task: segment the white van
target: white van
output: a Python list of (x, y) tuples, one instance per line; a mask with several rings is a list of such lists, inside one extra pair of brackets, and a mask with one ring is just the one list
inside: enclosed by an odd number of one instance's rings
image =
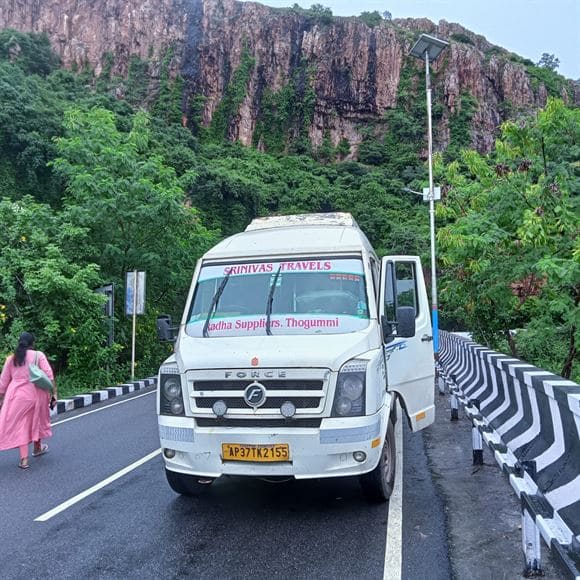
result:
[(174, 354), (161, 365), (158, 378), (159, 433), (169, 485), (178, 493), (192, 495), (222, 475), (296, 479), (357, 476), (368, 499), (384, 502), (392, 492), (395, 468), (395, 401), (399, 399), (414, 432), (428, 426), (434, 421), (434, 363), (428, 299), (418, 256), (388, 256), (379, 260), (363, 232), (349, 213), (330, 213), (254, 219), (244, 232), (223, 240), (202, 257), (197, 265), (181, 323), (175, 330), (168, 315), (157, 319), (160, 339), (175, 340)]

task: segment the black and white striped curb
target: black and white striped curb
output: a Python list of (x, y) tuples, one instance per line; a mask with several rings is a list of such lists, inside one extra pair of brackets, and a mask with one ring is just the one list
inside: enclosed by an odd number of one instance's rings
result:
[(523, 545), (528, 576), (541, 571), (540, 534), (569, 578), (580, 578), (580, 385), (515, 358), (494, 351), (461, 337), (445, 332), (440, 332), (441, 350), (439, 361), (439, 374), (449, 388), (452, 398), (452, 418), (457, 412), (453, 399), (458, 399), (463, 404), (465, 412), (473, 423), (474, 463), (477, 463), (477, 437), (486, 443), (521, 501)]
[(59, 399), (55, 407), (51, 412), (52, 416), (88, 406), (143, 389), (156, 384), (158, 377), (153, 377), (135, 381), (115, 386), (93, 391), (89, 393), (77, 395), (71, 398), (65, 399)]

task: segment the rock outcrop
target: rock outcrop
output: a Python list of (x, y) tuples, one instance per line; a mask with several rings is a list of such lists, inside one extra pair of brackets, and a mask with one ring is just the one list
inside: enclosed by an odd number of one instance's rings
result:
[[(386, 111), (396, 106), (401, 71), (404, 66), (415, 66), (417, 77), (416, 98), (424, 98), (421, 87), (422, 64), (407, 56), (418, 32), (426, 32), (451, 41), (451, 46), (433, 66), (435, 90), (443, 101), (443, 111), (436, 127), (436, 147), (445, 147), (449, 140), (449, 119), (461, 108), (461, 96), (469, 92), (476, 100), (478, 105), (471, 119), (471, 143), (484, 152), (492, 147), (500, 123), (507, 116), (505, 102), (514, 110), (534, 109), (546, 103), (547, 93), (543, 85), (533, 84), (524, 65), (510, 58), (510, 54), (460, 26), (442, 21), (437, 25), (426, 19), (384, 21), (371, 28), (357, 18), (316, 18), (304, 11), (270, 8), (259, 4), (222, 0), (4, 0), (0, 6), (0, 28), (12, 28), (22, 31), (45, 32), (66, 67), (91, 67), (98, 76), (112, 54), (112, 75), (127, 76), (132, 54), (150, 62), (151, 89), (154, 93), (160, 72), (160, 64), (171, 49), (172, 55), (168, 65), (170, 77), (183, 76), (185, 92), (183, 103), (192, 103), (191, 95), (201, 97), (201, 123), (210, 126), (244, 58), (252, 58), (242, 82), (244, 91), (241, 100), (229, 99), (235, 107), (227, 121), (227, 135), (246, 144), (257, 143), (256, 133), (266, 93), (275, 94), (293, 81), (302, 93), (310, 89), (313, 100), (307, 131), (313, 146), (320, 145), (326, 135), (335, 146), (346, 138), (353, 154), (362, 139), (362, 127), (381, 119)], [(563, 97), (580, 104), (580, 90), (573, 86)], [(184, 105), (184, 119), (191, 115), (188, 105)]]

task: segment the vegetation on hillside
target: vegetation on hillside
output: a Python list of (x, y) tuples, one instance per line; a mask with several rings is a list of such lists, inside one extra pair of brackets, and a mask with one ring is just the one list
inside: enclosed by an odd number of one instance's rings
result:
[[(424, 100), (408, 98), (415, 89), (411, 70), (403, 70), (399, 107), (386, 115), (387, 137), (379, 140), (370, 126), (356, 161), (344, 161), (349, 143), (333, 147), (328, 139), (314, 152), (306, 138), (312, 111), (311, 70), (304, 63), (285, 89), (265, 96), (267, 107), (258, 124), (258, 140), (268, 144), (268, 154), (228, 141), (230, 123), (254, 63), (249, 53), (243, 55), (240, 69), (232, 73), (232, 85), (212, 125), (193, 133), (180, 125), (181, 84), (163, 72), (172, 56), (169, 50), (161, 69), (160, 94), (147, 113), (135, 107), (143, 102), (147, 63), (133, 58), (128, 79), (112, 79), (106, 71), (96, 80), (88, 71), (73, 73), (61, 69), (44, 36), (0, 32), (0, 269), (0, 356), (11, 351), (21, 330), (32, 330), (58, 370), (62, 393), (85, 390), (127, 379), (130, 356), (130, 322), (124, 313), (124, 272), (135, 269), (147, 271), (147, 309), (138, 322), (137, 372), (140, 377), (153, 373), (169, 350), (157, 342), (154, 323), (159, 312), (180, 313), (197, 258), (221, 237), (242, 230), (253, 217), (274, 213), (346, 211), (352, 212), (379, 252), (422, 254), (429, 263), (428, 210), (420, 198), (402, 188), (421, 189), (425, 184), (426, 170), (420, 157), (424, 136)], [(476, 105), (467, 94), (462, 99), (461, 115), (449, 122), (453, 143), (436, 167), (446, 195), (439, 208), (440, 299), (443, 325), (473, 329), (478, 339), (497, 348), (512, 351), (538, 365), (578, 379), (578, 267), (579, 114), (555, 99), (537, 116), (505, 125), (495, 152), (485, 157), (463, 148), (469, 145), (468, 123)], [(103, 314), (103, 297), (94, 291), (108, 282), (116, 284), (115, 342), (107, 344), (108, 323)], [(330, 15), (318, 9), (310, 16), (324, 19)], [(114, 98), (121, 83), (124, 99)]]
[(447, 190), (445, 200), (439, 206), (438, 216), (447, 224), (438, 231), (443, 276), (441, 298), (448, 315), (464, 322), (473, 332), (476, 340), (567, 377), (579, 381), (578, 352), (580, 341), (580, 109), (569, 110), (560, 100), (550, 99), (544, 110), (524, 120), (505, 123), (493, 154), (484, 156), (465, 149), (457, 160), (445, 166), (439, 165), (440, 176)]

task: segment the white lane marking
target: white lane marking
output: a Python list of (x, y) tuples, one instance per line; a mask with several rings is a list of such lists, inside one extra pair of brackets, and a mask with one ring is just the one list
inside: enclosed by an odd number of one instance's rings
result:
[(43, 522), (48, 520), (89, 496), (99, 490), (149, 461), (161, 453), (161, 447), (142, 458), (117, 472), (88, 489), (80, 493), (38, 517), (33, 521)]
[(403, 525), (402, 502), (403, 445), (402, 430), (402, 413), (399, 405), (397, 402), (397, 414), (398, 418), (395, 428), (396, 452), (396, 467), (394, 489), (389, 501), (388, 516), (388, 522), (386, 542), (384, 570), (383, 580), (400, 580), (402, 573), (402, 523)]
[(156, 393), (156, 388), (150, 392), (143, 394), (121, 401), (120, 401), (80, 414), (57, 422), (51, 423), (52, 427), (77, 419), (84, 417), (90, 414), (105, 410), (114, 406), (126, 403), (142, 397)]

